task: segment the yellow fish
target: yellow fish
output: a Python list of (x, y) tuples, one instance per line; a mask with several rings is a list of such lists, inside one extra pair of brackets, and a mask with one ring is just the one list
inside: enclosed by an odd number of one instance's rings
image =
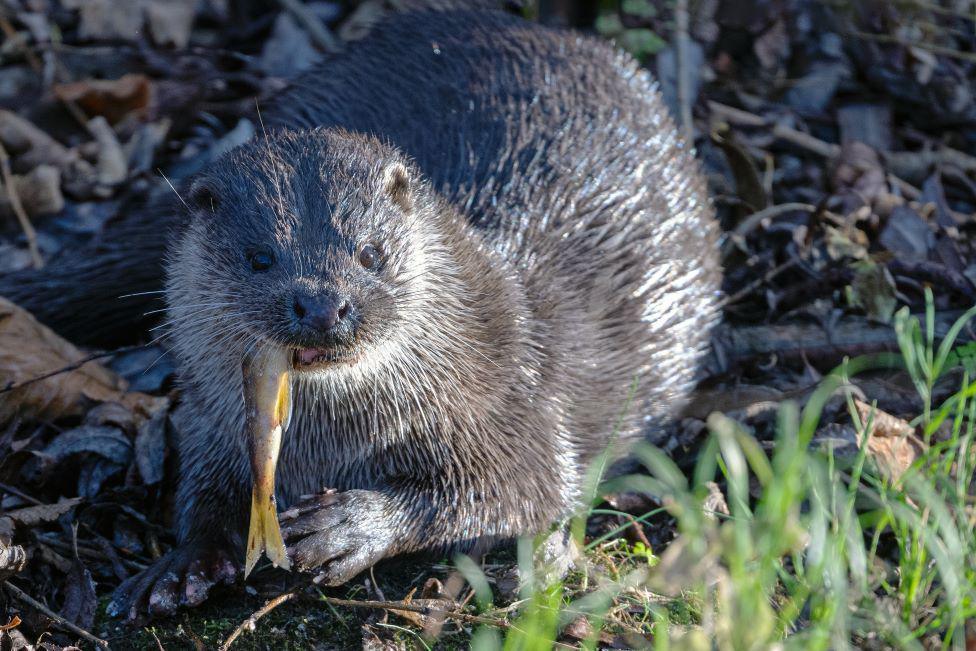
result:
[(291, 414), (291, 390), (289, 372), (290, 368), (286, 351), (263, 351), (244, 360), (243, 368), (245, 415), (245, 434), (248, 440), (252, 478), (252, 494), (249, 531), (245, 559), (245, 577), (250, 573), (262, 554), (266, 554), (274, 566), (290, 570), (290, 564), (280, 530), (275, 497), (275, 474), (283, 430), (287, 429)]

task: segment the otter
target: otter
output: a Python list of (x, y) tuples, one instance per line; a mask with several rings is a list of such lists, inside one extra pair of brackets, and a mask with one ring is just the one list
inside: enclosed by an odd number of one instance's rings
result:
[[(292, 418), (282, 437), (276, 490), (283, 533), (292, 565), (330, 586), (343, 583), (382, 559), (415, 551), (462, 552), (544, 530), (580, 508), (586, 474), (609, 446), (618, 455), (629, 443), (666, 423), (686, 400), (718, 313), (717, 226), (692, 152), (673, 126), (650, 74), (610, 43), (492, 11), (459, 9), (400, 13), (296, 81), (264, 109), (267, 133), (220, 158), (190, 182), (164, 267), (169, 340), (176, 357), (182, 396), (174, 421), (178, 430), (177, 547), (117, 590), (108, 611), (132, 617), (171, 614), (178, 606), (200, 604), (214, 584), (232, 581), (240, 571), (250, 489), (240, 360), (260, 347), (287, 351), (294, 376)], [(72, 270), (104, 294), (123, 263), (133, 266), (137, 289), (159, 288), (143, 243), (135, 261), (120, 253), (111, 258), (111, 272)], [(140, 238), (163, 239), (160, 227), (135, 221)], [(26, 302), (49, 317), (36, 297)], [(38, 287), (66, 287), (49, 279)]]

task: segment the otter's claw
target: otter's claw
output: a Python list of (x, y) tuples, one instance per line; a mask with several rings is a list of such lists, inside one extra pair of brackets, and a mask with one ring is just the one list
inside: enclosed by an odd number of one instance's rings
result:
[(128, 579), (117, 588), (106, 612), (113, 617), (124, 617), (131, 621), (143, 620), (146, 614), (150, 617), (167, 616), (174, 614), (178, 606), (197, 606), (206, 599), (211, 588), (219, 584), (231, 584), (241, 568), (226, 550), (197, 544), (192, 544), (173, 550), (142, 572)]
[(344, 583), (391, 553), (392, 536), (389, 513), (389, 500), (379, 493), (361, 490), (352, 490), (342, 493), (328, 492), (314, 497), (281, 514), (280, 521), (290, 556), (299, 571), (321, 570), (314, 581), (327, 585), (338, 585)]

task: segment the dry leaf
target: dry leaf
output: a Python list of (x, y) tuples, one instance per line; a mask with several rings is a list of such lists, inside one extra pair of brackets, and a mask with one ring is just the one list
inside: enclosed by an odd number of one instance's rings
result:
[(126, 396), (142, 396), (154, 402), (147, 413), (139, 416), (139, 423), (135, 443), (135, 461), (140, 474), (145, 484), (150, 485), (160, 482), (163, 478), (166, 449), (166, 429), (169, 401), (165, 398), (156, 398), (143, 394), (132, 393)]
[(25, 526), (32, 526), (46, 522), (51, 522), (58, 519), (62, 515), (81, 502), (81, 498), (64, 498), (55, 504), (45, 504), (18, 509), (8, 512), (7, 516), (18, 524)]
[(103, 116), (112, 124), (117, 123), (132, 112), (139, 118), (147, 114), (152, 98), (152, 86), (149, 78), (141, 74), (130, 73), (113, 80), (88, 80), (56, 85), (52, 88), (59, 99), (76, 103), (88, 116)]
[[(16, 415), (25, 420), (47, 420), (82, 414), (87, 401), (122, 401), (124, 381), (115, 374), (93, 360), (76, 369), (0, 393), (0, 424), (8, 422)], [(18, 385), (66, 367), (84, 358), (84, 354), (74, 346), (40, 323), (29, 313), (8, 300), (0, 298), (0, 388)]]
[(97, 607), (97, 598), (95, 588), (95, 583), (90, 572), (78, 558), (73, 558), (71, 569), (66, 578), (65, 595), (64, 603), (60, 613), (65, 619), (85, 629), (91, 628)]
[(146, 20), (153, 39), (157, 44), (184, 48), (189, 42), (193, 23), (197, 12), (198, 0), (154, 0), (145, 5)]
[(774, 388), (761, 385), (740, 384), (733, 387), (724, 387), (716, 389), (703, 389), (695, 391), (689, 403), (683, 411), (681, 415), (702, 420), (707, 419), (710, 414), (716, 411), (724, 413), (746, 409), (755, 405), (764, 404), (778, 404), (784, 397), (782, 392)]
[[(898, 479), (926, 449), (925, 444), (915, 436), (915, 429), (903, 420), (871, 406), (859, 400), (855, 400), (855, 405), (862, 423), (866, 426), (870, 419), (871, 427), (867, 441), (868, 453), (882, 472), (892, 479)], [(857, 439), (858, 447), (862, 442), (862, 436)]]
[(11, 545), (0, 540), (0, 580), (16, 574), (23, 570), (27, 562), (27, 556), (23, 547), (19, 545)]
[(850, 286), (849, 298), (852, 303), (864, 310), (868, 318), (881, 323), (890, 323), (891, 319), (898, 304), (896, 294), (897, 290), (894, 279), (886, 267), (867, 260), (855, 266), (855, 277)]
[[(64, 206), (64, 199), (60, 187), (61, 177), (60, 170), (56, 167), (49, 165), (43, 164), (36, 167), (25, 175), (13, 175), (12, 184), (20, 201), (28, 215), (32, 217), (60, 212)], [(15, 215), (11, 204), (8, 191), (4, 188), (0, 188), (0, 215), (10, 219)]]
[(345, 42), (360, 40), (366, 37), (372, 30), (375, 25), (381, 21), (385, 14), (384, 3), (378, 0), (367, 0), (357, 6), (355, 10), (342, 24), (338, 30), (337, 34), (340, 39)]
[(0, 631), (7, 631), (15, 628), (20, 625), (22, 620), (16, 615), (14, 615), (7, 624), (0, 625)]
[(126, 157), (114, 131), (103, 116), (97, 116), (88, 122), (89, 131), (95, 136), (98, 149), (96, 168), (97, 179), (100, 184), (108, 186), (119, 184), (127, 178), (128, 172)]
[(10, 111), (0, 109), (0, 140), (21, 166), (25, 169), (31, 169), (41, 164), (48, 164), (63, 169), (79, 159), (77, 152), (70, 150), (30, 122)]
[(716, 514), (730, 515), (730, 511), (723, 493), (716, 482), (710, 481), (706, 483), (709, 493), (705, 499), (703, 505), (703, 509), (705, 516), (712, 519), (716, 519)]
[[(585, 641), (594, 637), (594, 630), (592, 624), (588, 618), (584, 616), (580, 616), (573, 620), (563, 629), (562, 633), (563, 637), (578, 641)], [(596, 639), (603, 645), (608, 645), (612, 648), (630, 648), (626, 646), (616, 646), (619, 641), (614, 635), (609, 632), (604, 630), (599, 630), (595, 635)]]
[(79, 34), (82, 39), (121, 39), (134, 41), (139, 38), (144, 19), (142, 4), (142, 0), (71, 0), (64, 5), (70, 9), (80, 9), (80, 19)]
[(98, 426), (84, 425), (59, 433), (43, 451), (43, 455), (50, 458), (50, 462), (56, 464), (70, 456), (82, 453), (92, 453), (120, 465), (126, 465), (131, 461), (133, 448), (132, 443), (119, 429), (109, 426)]

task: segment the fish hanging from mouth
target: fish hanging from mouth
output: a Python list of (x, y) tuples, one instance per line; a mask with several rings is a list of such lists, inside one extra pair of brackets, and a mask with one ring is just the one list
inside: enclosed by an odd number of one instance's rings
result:
[(284, 350), (265, 349), (244, 359), (242, 366), (245, 410), (245, 434), (247, 438), (252, 476), (252, 491), (249, 528), (245, 561), (245, 578), (264, 553), (274, 566), (289, 570), (290, 564), (279, 525), (275, 495), (275, 475), (282, 434), (288, 427), (292, 406), (289, 357)]

